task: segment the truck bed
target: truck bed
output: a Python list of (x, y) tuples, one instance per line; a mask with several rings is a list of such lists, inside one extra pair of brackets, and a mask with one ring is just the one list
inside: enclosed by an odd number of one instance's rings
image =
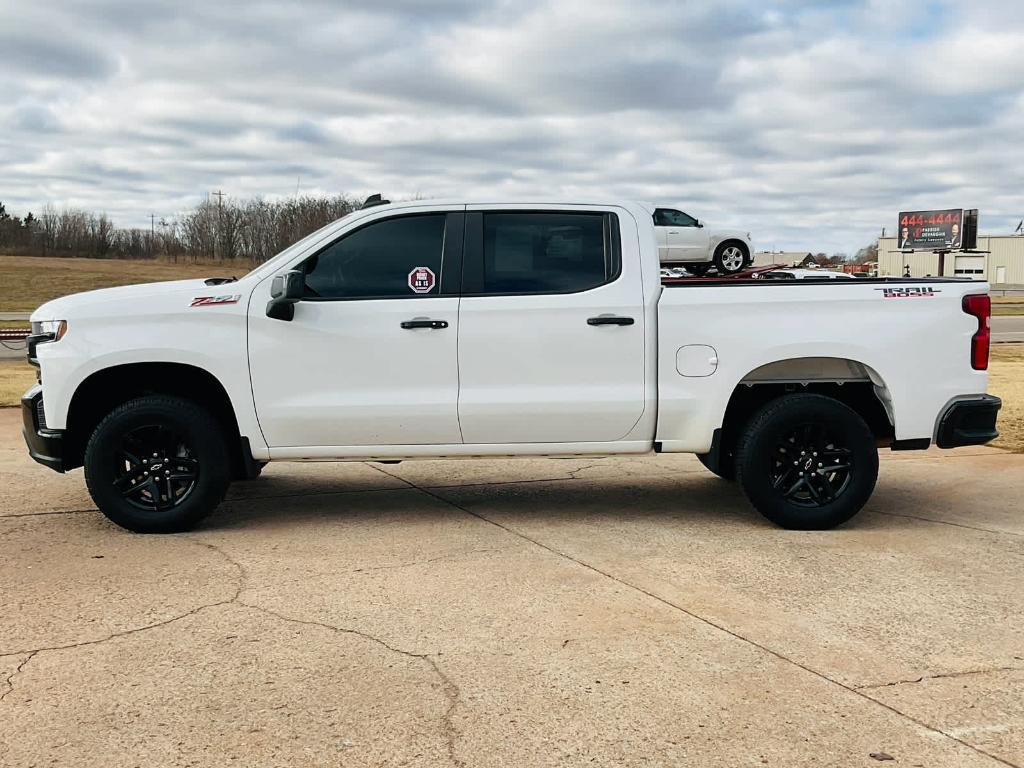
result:
[[(798, 380), (812, 381), (819, 377), (834, 379), (837, 360), (850, 372), (848, 381), (869, 381), (893, 418), (896, 440), (932, 438), (936, 417), (955, 396), (986, 392), (987, 372), (973, 370), (970, 360), (972, 338), (978, 330), (978, 319), (962, 310), (964, 295), (989, 292), (987, 283), (955, 278), (895, 278), (775, 280), (723, 278), (667, 279), (658, 304), (659, 382), (658, 439), (672, 443), (671, 449), (705, 451), (714, 416), (723, 412), (737, 387), (772, 376), (781, 379), (799, 369)], [(786, 360), (803, 361), (786, 370)]]

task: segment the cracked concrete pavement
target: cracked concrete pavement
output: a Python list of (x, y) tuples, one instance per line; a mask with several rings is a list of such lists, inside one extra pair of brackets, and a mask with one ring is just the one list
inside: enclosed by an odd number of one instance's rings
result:
[(735, 487), (708, 474), (693, 457), (271, 465), (260, 480), (235, 486), (222, 508), (195, 533), (137, 537), (113, 527), (92, 508), (79, 471), (62, 477), (30, 462), (20, 441), (17, 411), (0, 412), (0, 766), (417, 766), (713, 765), (870, 766), (881, 752), (908, 766), (1024, 766), (1024, 520), (1021, 515), (1024, 457), (987, 449), (884, 455), (878, 490), (866, 510), (842, 530), (815, 534), (772, 528), (750, 509)]

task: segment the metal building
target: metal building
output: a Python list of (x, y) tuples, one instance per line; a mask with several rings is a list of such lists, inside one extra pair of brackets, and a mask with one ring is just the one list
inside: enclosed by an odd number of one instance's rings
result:
[(808, 252), (793, 252), (775, 251), (767, 252), (763, 251), (761, 252), (755, 252), (752, 258), (752, 266), (759, 267), (781, 264), (790, 267), (805, 267), (811, 264), (816, 264), (813, 255)]
[[(979, 280), (986, 280), (994, 285), (1024, 285), (1024, 235), (978, 235), (977, 250), (990, 253), (967, 254), (949, 253), (942, 261), (942, 275), (968, 277)], [(902, 253), (897, 247), (897, 240), (894, 236), (878, 239), (878, 262), (879, 276), (902, 276), (909, 264), (911, 277), (940, 276), (940, 256), (931, 252)]]

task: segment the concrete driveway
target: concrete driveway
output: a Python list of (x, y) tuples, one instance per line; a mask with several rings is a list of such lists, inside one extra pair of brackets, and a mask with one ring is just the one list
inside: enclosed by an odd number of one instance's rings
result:
[(879, 487), (868, 509), (842, 530), (820, 533), (783, 532), (762, 522), (732, 485), (709, 475), (692, 457), (271, 466), (260, 480), (236, 486), (222, 509), (194, 534), (141, 537), (114, 528), (92, 509), (79, 472), (61, 477), (29, 462), (20, 443), (16, 411), (0, 409), (0, 766), (579, 766), (873, 766), (894, 757), (893, 766), (973, 766), (1024, 765), (1024, 457), (986, 449), (884, 456)]

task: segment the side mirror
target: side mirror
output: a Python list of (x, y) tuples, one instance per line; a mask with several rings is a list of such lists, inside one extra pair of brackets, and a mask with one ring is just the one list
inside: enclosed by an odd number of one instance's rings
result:
[(703, 228), (704, 227), (704, 223), (700, 220), (697, 220), (696, 222), (696, 226), (699, 228)]
[(277, 275), (272, 279), (271, 290), (271, 299), (268, 303), (266, 309), (267, 316), (277, 320), (291, 321), (294, 316), (294, 304), (303, 298), (305, 290), (304, 273), (300, 270), (293, 270)]

